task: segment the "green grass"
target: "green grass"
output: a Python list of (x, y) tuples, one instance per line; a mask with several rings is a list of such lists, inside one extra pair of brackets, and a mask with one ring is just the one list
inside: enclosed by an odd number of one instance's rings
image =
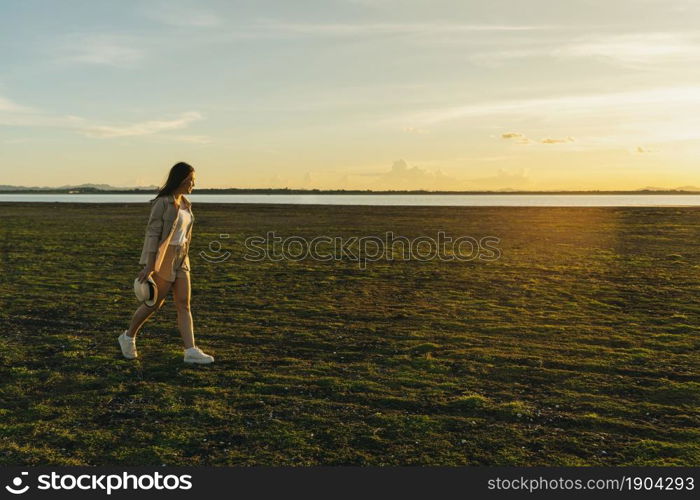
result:
[[(339, 207), (263, 205), (197, 205), (192, 247), (192, 307), (198, 344), (218, 359), (212, 366), (185, 366), (172, 299), (145, 325), (138, 340), (139, 360), (122, 359), (116, 340), (138, 305), (132, 292), (148, 211), (146, 205), (0, 203), (0, 458), (1, 465), (454, 465), (700, 465), (698, 349), (700, 345), (700, 210), (693, 208), (605, 208)], [(382, 236), (387, 230), (406, 237), (435, 236), (439, 229), (454, 237), (497, 235), (502, 255), (496, 262), (378, 261), (361, 270), (353, 261), (250, 262), (243, 259), (243, 238), (274, 231), (281, 236)], [(232, 236), (221, 244), (234, 254), (225, 263), (208, 263), (199, 255), (222, 232)]]

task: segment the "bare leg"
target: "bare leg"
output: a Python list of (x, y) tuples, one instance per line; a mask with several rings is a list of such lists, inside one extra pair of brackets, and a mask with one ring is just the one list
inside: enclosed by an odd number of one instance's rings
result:
[(132, 318), (126, 336), (135, 337), (142, 326), (163, 304), (167, 295), (173, 283), (164, 280), (158, 275), (154, 273), (152, 276), (158, 288), (158, 301), (151, 307), (147, 306), (143, 304), (137, 309)]
[(185, 349), (190, 348), (195, 346), (193, 327), (193, 321), (190, 306), (191, 287), (189, 273), (186, 273), (185, 277), (177, 277), (172, 287), (177, 313), (177, 317), (178, 325)]

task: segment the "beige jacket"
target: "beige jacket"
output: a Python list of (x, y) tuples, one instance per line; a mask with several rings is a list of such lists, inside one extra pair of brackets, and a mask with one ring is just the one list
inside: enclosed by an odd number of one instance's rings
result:
[[(146, 229), (144, 242), (139, 264), (146, 265), (148, 262), (149, 253), (156, 253), (154, 269), (156, 272), (160, 269), (166, 250), (175, 231), (176, 226), (177, 210), (174, 205), (174, 197), (172, 194), (167, 196), (160, 196), (153, 201), (151, 211)], [(189, 268), (189, 247), (191, 239), (192, 228), (194, 224), (194, 217), (191, 207), (191, 203), (183, 194), (181, 197), (181, 203), (190, 213), (193, 218), (188, 230), (185, 246), (186, 253), (185, 262)]]

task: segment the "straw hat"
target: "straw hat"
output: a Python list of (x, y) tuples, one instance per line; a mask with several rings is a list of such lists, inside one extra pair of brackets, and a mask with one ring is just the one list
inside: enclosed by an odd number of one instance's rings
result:
[(134, 291), (136, 296), (139, 301), (144, 303), (150, 307), (154, 305), (158, 298), (158, 289), (154, 280), (150, 277), (144, 282), (140, 282), (137, 277), (134, 281)]

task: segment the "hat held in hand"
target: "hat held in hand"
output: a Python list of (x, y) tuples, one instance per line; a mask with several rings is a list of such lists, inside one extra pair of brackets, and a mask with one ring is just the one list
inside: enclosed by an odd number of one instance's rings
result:
[(138, 276), (134, 281), (134, 291), (136, 296), (139, 301), (150, 307), (154, 305), (157, 300), (158, 290), (157, 285), (150, 275), (147, 280), (143, 282), (139, 281)]

